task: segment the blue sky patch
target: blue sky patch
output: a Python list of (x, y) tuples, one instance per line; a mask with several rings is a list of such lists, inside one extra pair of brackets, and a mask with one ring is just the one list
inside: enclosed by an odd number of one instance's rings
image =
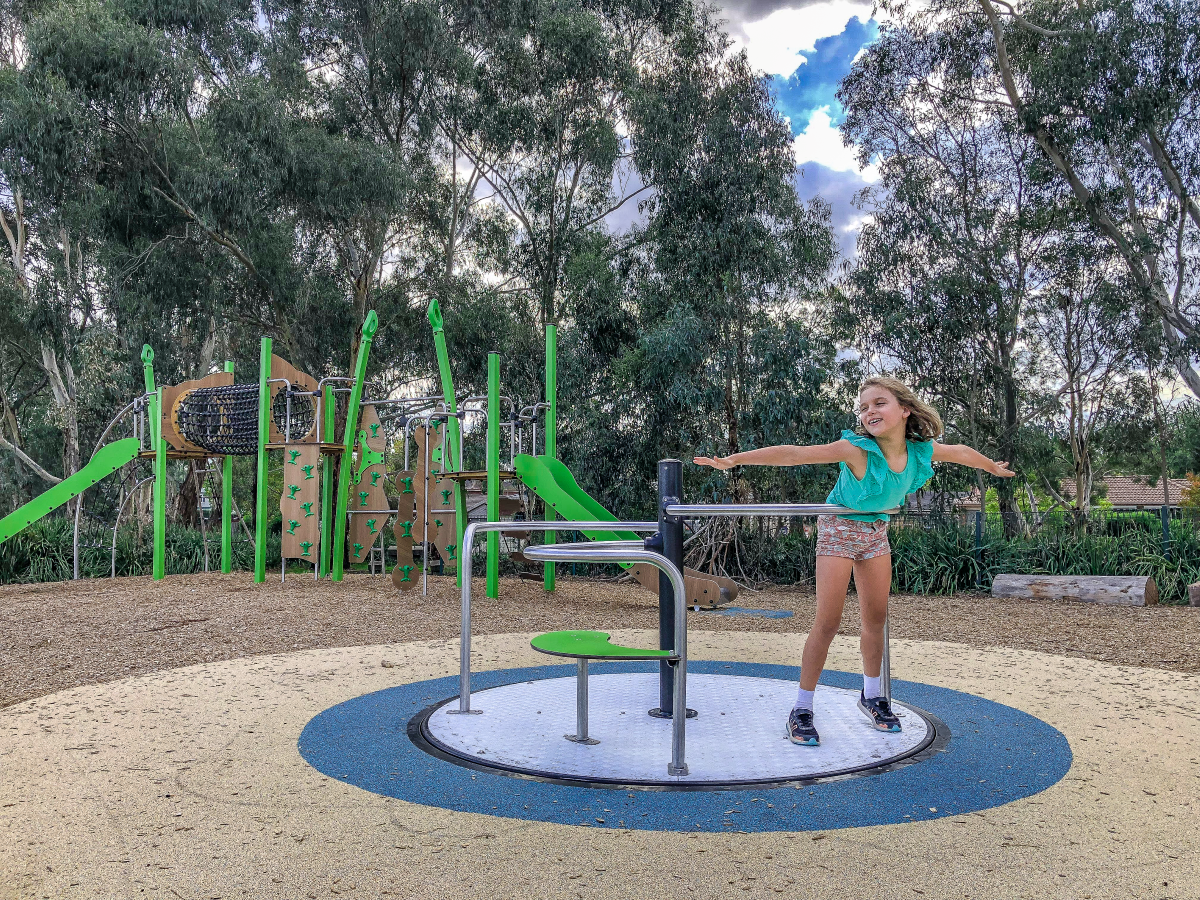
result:
[(876, 39), (879, 32), (878, 23), (873, 19), (863, 22), (854, 16), (847, 23), (841, 34), (816, 39), (815, 49), (804, 54), (807, 60), (790, 77), (777, 76), (773, 77), (777, 109), (790, 118), (793, 135), (803, 132), (813, 112), (828, 105), (833, 125), (840, 125), (844, 119), (844, 111), (835, 96), (840, 80), (848, 74), (853, 60), (862, 48)]

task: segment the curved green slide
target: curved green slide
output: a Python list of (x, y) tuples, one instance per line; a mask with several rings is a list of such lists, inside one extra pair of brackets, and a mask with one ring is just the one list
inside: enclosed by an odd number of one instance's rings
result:
[(136, 438), (127, 438), (110, 443), (99, 449), (88, 463), (77, 472), (55, 485), (12, 513), (0, 520), (0, 543), (6, 540), (80, 494), (136, 457), (140, 449), (140, 441)]
[[(606, 522), (620, 521), (616, 517), (580, 488), (568, 468), (557, 460), (549, 457), (521, 454), (514, 458), (514, 469), (519, 479), (547, 504), (567, 520)], [(740, 588), (732, 579), (684, 568), (684, 574), (689, 594), (688, 602), (707, 609), (712, 609), (736, 599)], [(599, 541), (627, 540), (642, 540), (641, 536), (633, 532), (612, 530), (606, 531), (582, 531), (588, 539)], [(618, 563), (627, 570), (632, 564)], [(714, 593), (719, 588), (719, 597)]]
[[(514, 458), (514, 467), (518, 478), (538, 496), (566, 520), (608, 522), (619, 521), (616, 517), (580, 488), (568, 468), (558, 460), (547, 456), (535, 456), (520, 454)], [(641, 540), (636, 533), (625, 531), (584, 531), (583, 535), (592, 540), (606, 541), (617, 540)]]

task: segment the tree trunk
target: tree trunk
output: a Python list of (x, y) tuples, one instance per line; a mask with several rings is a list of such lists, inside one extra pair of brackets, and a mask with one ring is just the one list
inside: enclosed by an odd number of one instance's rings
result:
[[(1002, 345), (1001, 353), (1003, 404), (1003, 422), (998, 441), (998, 451), (1002, 459), (1013, 462), (1016, 455), (1016, 444), (1015, 439), (1019, 423), (1017, 403), (1017, 389), (1013, 376), (1011, 355), (1006, 345)], [(1027, 524), (1016, 500), (1016, 493), (1013, 479), (1000, 478), (997, 485), (997, 495), (1005, 536), (1010, 537), (1027, 532)]]
[(998, 574), (993, 579), (992, 596), (1005, 598), (1073, 600), (1107, 605), (1138, 606), (1157, 605), (1158, 591), (1154, 578), (1145, 576), (1065, 576)]
[[(63, 453), (63, 478), (68, 477), (79, 470), (81, 452), (78, 419), (72, 387), (74, 379), (70, 365), (64, 361), (61, 365), (53, 346), (44, 340), (41, 345), (42, 365), (48, 377), (55, 403), (62, 418), (62, 430), (64, 442)], [(68, 511), (73, 513), (77, 501), (73, 499), (68, 505)]]
[(199, 475), (196, 461), (189, 459), (187, 473), (179, 489), (175, 512), (175, 524), (187, 527), (195, 527), (197, 512), (199, 504)]

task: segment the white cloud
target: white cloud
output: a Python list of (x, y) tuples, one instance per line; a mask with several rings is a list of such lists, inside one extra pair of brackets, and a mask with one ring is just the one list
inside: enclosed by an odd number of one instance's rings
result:
[(833, 171), (858, 173), (863, 180), (869, 183), (877, 181), (880, 176), (877, 166), (872, 165), (860, 171), (855, 155), (857, 150), (852, 146), (848, 147), (843, 144), (840, 131), (832, 122), (829, 106), (825, 106), (813, 112), (804, 131), (793, 139), (793, 150), (798, 164), (817, 163)]
[(745, 48), (754, 67), (773, 75), (789, 76), (806, 61), (802, 52), (813, 50), (817, 39), (841, 34), (849, 20), (856, 16), (865, 23), (873, 14), (873, 4), (846, 0), (831, 1), (798, 8), (781, 9), (758, 21), (742, 23), (739, 30), (745, 36), (735, 43)]

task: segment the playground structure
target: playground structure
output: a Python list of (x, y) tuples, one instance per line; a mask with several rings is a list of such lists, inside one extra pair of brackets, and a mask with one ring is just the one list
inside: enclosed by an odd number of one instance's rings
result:
[[(533, 496), (544, 502), (548, 522), (559, 516), (586, 523), (616, 523), (616, 517), (580, 488), (571, 472), (557, 458), (557, 327), (546, 325), (544, 400), (526, 404), (500, 393), (500, 355), (489, 353), (487, 395), (456, 396), (440, 306), (435, 299), (427, 310), (438, 362), (441, 394), (422, 397), (367, 397), (366, 372), (378, 320), (373, 310), (366, 318), (352, 376), (316, 378), (273, 353), (271, 338), (261, 338), (257, 382), (236, 383), (231, 361), (221, 371), (175, 385), (156, 384), (153, 349), (147, 345), (141, 353), (145, 391), (117, 413), (101, 435), (91, 460), (81, 470), (0, 521), (0, 542), (74, 499), (74, 576), (80, 577), (81, 525), (86, 491), (106, 478), (121, 477), (110, 546), (110, 574), (116, 575), (117, 534), (125, 508), (141, 489), (151, 490), (152, 577), (166, 577), (167, 461), (188, 460), (198, 496), (217, 496), (208, 478), (219, 475), (221, 572), (232, 571), (235, 512), (253, 548), (255, 581), (266, 580), (270, 457), (275, 452), (283, 473), (280, 501), (280, 578), (286, 578), (288, 561), (312, 564), (315, 577), (342, 580), (346, 563), (383, 571), (393, 550), (392, 584), (402, 592), (426, 584), (435, 553), (444, 574), (457, 573), (465, 529), (472, 516), (494, 524), (528, 509)], [(514, 560), (543, 563), (543, 584), (549, 592), (555, 588), (555, 560), (536, 560), (519, 548), (530, 532), (520, 523), (487, 534), (487, 595), (497, 597), (501, 535), (518, 542)], [(740, 588), (732, 579), (687, 569), (683, 571), (687, 602), (696, 608), (714, 608), (734, 601)], [(255, 457), (256, 480), (252, 536), (234, 502), (232, 458)], [(486, 463), (483, 470), (463, 470), (464, 437), (473, 416), (486, 419)], [(644, 588), (657, 590), (660, 573), (649, 563), (620, 561)], [(588, 529), (583, 534), (595, 542), (626, 542), (637, 537), (626, 529)], [(207, 518), (199, 511), (206, 572), (209, 564)], [(501, 432), (509, 431), (507, 462), (501, 466)], [(391, 464), (403, 445), (403, 469)], [(544, 540), (553, 543), (557, 529), (547, 528)], [(139, 464), (150, 466), (150, 475), (140, 478)]]
[[(340, 466), (334, 493), (333, 456), (351, 459), (357, 438), (361, 444), (358, 459), (369, 460), (365, 439), (352, 428), (345, 429), (342, 442), (333, 439), (338, 394), (347, 394), (346, 421), (358, 422), (368, 354), (379, 321), (372, 310), (364, 322), (354, 377), (316, 379), (272, 353), (272, 339), (262, 337), (258, 383), (235, 383), (232, 363), (227, 361), (222, 371), (176, 385), (156, 384), (153, 349), (147, 344), (141, 354), (145, 392), (121, 409), (102, 433), (91, 461), (77, 473), (0, 521), (0, 541), (75, 498), (75, 577), (79, 577), (80, 526), (85, 490), (140, 459), (152, 463), (152, 475), (138, 480), (122, 497), (113, 527), (113, 554), (121, 515), (128, 500), (139, 487), (152, 485), (153, 579), (165, 578), (167, 460), (202, 460), (200, 491), (213, 469), (209, 461), (218, 460), (221, 479), (220, 559), (222, 572), (231, 572), (233, 527), (232, 456), (256, 456), (257, 478), (253, 537), (255, 581), (265, 581), (268, 516), (268, 451), (277, 450), (283, 454), (281, 561), (284, 568), (289, 558), (312, 562), (315, 570), (342, 578), (342, 553), (346, 537), (346, 500), (350, 484), (359, 482), (364, 471), (351, 472), (353, 465)], [(109, 442), (110, 435), (127, 429), (132, 436)], [(207, 567), (207, 524), (201, 514)]]

